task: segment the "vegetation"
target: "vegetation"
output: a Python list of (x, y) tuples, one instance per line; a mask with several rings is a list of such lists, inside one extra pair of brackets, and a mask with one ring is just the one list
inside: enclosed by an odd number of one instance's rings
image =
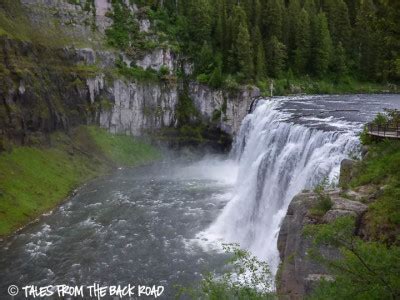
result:
[(154, 82), (161, 81), (170, 82), (174, 82), (176, 78), (170, 74), (169, 68), (163, 65), (158, 72), (151, 68), (144, 69), (139, 66), (127, 66), (127, 64), (120, 59), (116, 63), (116, 72), (120, 75), (124, 76), (126, 78), (131, 80), (135, 80), (143, 82)]
[[(306, 228), (305, 233), (313, 238), (315, 248), (310, 250), (311, 257), (324, 264), (328, 267), (333, 276), (333, 280), (324, 280), (314, 292), (310, 299), (346, 299), (350, 298), (355, 299), (398, 299), (400, 295), (400, 247), (393, 245), (388, 246), (382, 243), (374, 241), (364, 241), (360, 238), (354, 235), (355, 227), (355, 221), (353, 217), (338, 218), (335, 222), (328, 224), (312, 225)], [(335, 260), (328, 259), (317, 250), (320, 245), (334, 247), (340, 250), (341, 257)]]
[[(289, 0), (247, 0), (243, 1), (225, 0), (178, 1), (174, 0), (157, 1), (149, 0), (135, 1), (142, 7), (141, 13), (145, 12), (152, 21), (160, 41), (167, 41), (174, 49), (191, 58), (194, 63), (194, 78), (215, 87), (228, 86), (250, 83), (264, 86), (271, 80), (291, 77), (300, 83), (300, 89), (307, 81), (318, 82), (314, 85), (305, 87), (301, 90), (306, 92), (361, 91), (374, 91), (377, 86), (370, 86), (362, 82), (376, 82), (381, 84), (388, 82), (400, 82), (400, 62), (398, 58), (400, 51), (400, 40), (398, 36), (400, 3), (393, 0), (359, 0), (355, 1), (339, 0)], [(289, 86), (282, 88), (282, 84), (278, 82), (277, 95), (291, 92)]]
[(67, 45), (78, 45), (83, 46), (88, 44), (88, 40), (86, 39), (76, 37), (72, 38), (65, 34), (63, 26), (58, 21), (48, 20), (45, 26), (41, 26), (30, 21), (26, 15), (23, 7), (20, 3), (20, 1), (10, 0), (2, 0), (0, 3), (0, 36), (5, 36), (12, 39), (29, 42), (49, 47), (57, 48), (64, 47)]
[(177, 298), (181, 297), (184, 295), (188, 296), (192, 299), (206, 299), (217, 300), (246, 299), (250, 300), (273, 299), (277, 298), (271, 291), (273, 283), (273, 279), (268, 267), (267, 263), (263, 262), (259, 260), (248, 252), (239, 248), (237, 244), (228, 244), (223, 246), (226, 253), (231, 256), (227, 263), (227, 267), (229, 270), (220, 276), (211, 273), (206, 275), (203, 279), (199, 287), (193, 288), (182, 288), (178, 293)]
[(114, 165), (122, 165), (133, 166), (148, 162), (159, 157), (158, 152), (151, 147), (128, 136), (114, 136), (101, 129), (94, 127), (81, 127), (74, 131), (71, 137), (61, 133), (54, 133), (51, 137), (51, 147), (20, 147), (16, 146), (8, 153), (0, 153), (0, 236), (4, 236), (55, 206), (76, 187), (83, 182), (107, 171)]
[[(349, 186), (354, 190), (366, 185), (371, 192), (373, 199), (367, 201), (368, 209), (361, 221), (351, 217), (340, 218), (330, 224), (308, 225), (304, 233), (313, 239), (314, 246), (309, 253), (312, 258), (325, 265), (329, 270), (333, 277), (321, 282), (310, 299), (345, 299), (349, 298), (360, 299), (398, 299), (400, 295), (400, 179), (400, 142), (395, 140), (370, 140), (365, 133), (361, 136), (363, 143), (368, 145), (368, 154), (361, 160), (356, 163)], [(372, 123), (376, 124), (398, 123), (399, 114), (398, 110), (389, 110), (384, 114), (379, 114)], [(341, 255), (338, 259), (334, 259), (324, 256), (321, 246), (337, 248)]]
[(133, 166), (149, 162), (160, 157), (160, 153), (151, 146), (145, 143), (134, 140), (133, 136), (121, 135), (113, 135), (104, 130), (94, 126), (88, 127), (88, 132), (95, 143), (107, 158), (119, 165), (129, 166)]
[(333, 204), (333, 203), (329, 195), (325, 192), (325, 188), (327, 184), (327, 180), (324, 180), (321, 184), (317, 185), (314, 190), (317, 196), (317, 200), (315, 205), (310, 210), (310, 212), (313, 216), (318, 217), (323, 217), (327, 211), (328, 211), (332, 208)]
[(378, 193), (378, 197), (376, 201), (370, 204), (366, 217), (368, 221), (367, 226), (368, 231), (372, 238), (387, 243), (392, 243), (399, 244), (400, 240), (400, 173), (398, 168), (400, 161), (400, 141), (386, 141), (370, 144), (368, 156), (359, 163), (356, 171), (357, 175), (350, 184), (353, 188), (368, 184), (379, 187), (383, 187), (382, 191)]

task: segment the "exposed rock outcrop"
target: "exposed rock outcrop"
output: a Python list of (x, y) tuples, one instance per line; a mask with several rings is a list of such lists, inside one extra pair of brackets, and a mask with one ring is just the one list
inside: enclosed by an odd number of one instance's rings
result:
[[(191, 83), (189, 94), (194, 102), (196, 108), (201, 114), (203, 121), (207, 122), (218, 121), (218, 127), (228, 134), (235, 135), (239, 130), (241, 122), (248, 112), (248, 108), (251, 104), (252, 100), (260, 96), (260, 89), (253, 87), (244, 88), (235, 92), (226, 92), (219, 90), (213, 90), (206, 86), (195, 83)], [(220, 117), (216, 120), (212, 120), (216, 115)], [(220, 112), (217, 115), (216, 112)]]
[(344, 188), (346, 188), (353, 177), (354, 163), (356, 163), (352, 160), (348, 159), (344, 159), (341, 163), (341, 170), (339, 180), (339, 185)]
[[(360, 219), (367, 210), (367, 206), (360, 202), (347, 199), (341, 197), (342, 190), (336, 189), (327, 191), (333, 205), (325, 214), (322, 218), (316, 218), (309, 212), (316, 204), (318, 200), (318, 195), (313, 192), (307, 192), (299, 194), (292, 200), (282, 224), (278, 239), (278, 248), (280, 253), (281, 263), (280, 269), (277, 277), (278, 287), (278, 292), (282, 299), (303, 299), (305, 295), (309, 294), (318, 282), (323, 278), (327, 280), (332, 279), (325, 267), (309, 258), (308, 251), (311, 247), (312, 240), (302, 234), (306, 225), (322, 222), (323, 223), (329, 223), (340, 217), (347, 216), (353, 216)], [(320, 247), (320, 252), (326, 257), (332, 259), (336, 259), (340, 257), (340, 253), (335, 249), (327, 247)]]
[(113, 86), (108, 87), (107, 93), (110, 95), (114, 102), (113, 106), (109, 111), (103, 110), (100, 114), (100, 125), (105, 128), (109, 129), (113, 133), (128, 134), (138, 136), (161, 128), (174, 126), (176, 121), (175, 113), (175, 109), (178, 99), (176, 86), (169, 86), (163, 83), (155, 84), (147, 84), (131, 82), (126, 82), (123, 80), (118, 79), (113, 82)]
[[(168, 81), (158, 80), (144, 81), (121, 76), (117, 71), (117, 63), (121, 57), (129, 67), (133, 65), (158, 72), (163, 68), (167, 69), (171, 76), (177, 71), (179, 65), (183, 64), (186, 73), (190, 74), (192, 70), (191, 63), (182, 59), (178, 62), (176, 55), (167, 47), (156, 48), (134, 59), (117, 50), (106, 50), (101, 47), (105, 40), (104, 31), (112, 22), (107, 16), (112, 4), (106, 0), (85, 1), (43, 0), (38, 1), (22, 0), (22, 4), (30, 21), (38, 28), (45, 28), (47, 24), (60, 23), (60, 35), (66, 34), (75, 43), (81, 43), (83, 36), (86, 47), (80, 48), (69, 44), (65, 46), (45, 45), (31, 41), (21, 41), (5, 36), (0, 37), (0, 78), (2, 82), (0, 88), (0, 148), (5, 140), (12, 140), (22, 144), (43, 141), (47, 134), (55, 130), (66, 130), (80, 124), (98, 124), (114, 133), (140, 135), (153, 132), (165, 127), (173, 127), (177, 125), (176, 107), (179, 99), (180, 81)], [(238, 131), (241, 121), (247, 113), (247, 108), (253, 97), (259, 96), (259, 89), (245, 88), (236, 92), (223, 92), (195, 83), (190, 83), (188, 95), (193, 101), (199, 117), (204, 123), (232, 135)], [(149, 20), (144, 19), (135, 5), (129, 4), (130, 9), (137, 18), (143, 32), (152, 31)], [(58, 28), (47, 28), (52, 31)]]

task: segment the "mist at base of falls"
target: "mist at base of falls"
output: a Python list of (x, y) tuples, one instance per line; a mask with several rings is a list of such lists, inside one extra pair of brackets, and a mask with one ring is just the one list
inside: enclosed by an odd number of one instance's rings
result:
[(292, 198), (303, 189), (312, 188), (326, 177), (332, 182), (337, 181), (341, 160), (358, 151), (359, 144), (357, 135), (363, 124), (384, 108), (399, 107), (399, 97), (391, 95), (351, 96), (315, 96), (283, 98), (258, 102), (255, 110), (244, 119), (229, 157), (209, 155), (201, 159), (184, 160), (173, 156), (153, 165), (121, 170), (83, 186), (76, 195), (49, 214), (14, 236), (0, 243), (0, 268), (5, 276), (0, 277), (0, 299), (10, 284), (43, 286), (55, 284), (90, 285), (96, 282), (104, 285), (129, 284), (163, 285), (167, 288), (162, 299), (169, 299), (175, 294), (174, 285), (190, 285), (202, 278), (201, 274), (211, 271), (222, 272), (227, 256), (221, 253), (220, 243), (235, 242), (269, 263), (274, 274), (279, 263), (277, 241), (280, 225)]

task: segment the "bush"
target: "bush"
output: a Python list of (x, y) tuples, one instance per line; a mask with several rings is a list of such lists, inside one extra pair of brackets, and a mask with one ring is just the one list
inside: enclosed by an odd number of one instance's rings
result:
[[(397, 299), (400, 295), (400, 248), (395, 246), (389, 247), (383, 244), (376, 242), (366, 242), (354, 235), (355, 229), (355, 219), (351, 217), (338, 218), (335, 222), (330, 224), (310, 225), (305, 229), (305, 234), (313, 239), (313, 248), (309, 251), (310, 257), (327, 266), (334, 278), (332, 281), (322, 281), (316, 289), (310, 299)], [(340, 252), (341, 257), (337, 259), (328, 258), (319, 251), (320, 246), (336, 247)]]
[(201, 73), (203, 74), (199, 74), (196, 78), (196, 82), (197, 81), (200, 83), (204, 84), (208, 84), (209, 80), (209, 76), (207, 74)]
[(325, 180), (314, 189), (314, 191), (317, 195), (317, 200), (316, 204), (310, 209), (311, 216), (312, 215), (316, 217), (322, 217), (332, 208), (333, 204), (333, 203), (329, 195), (325, 192), (325, 188), (327, 184), (326, 178)]
[(375, 125), (381, 126), (386, 124), (388, 122), (388, 118), (383, 114), (382, 113), (378, 113), (374, 120), (371, 122)]
[(271, 291), (273, 284), (273, 278), (269, 270), (268, 264), (259, 260), (248, 252), (239, 248), (237, 244), (229, 244), (223, 246), (226, 253), (232, 254), (231, 258), (227, 262), (227, 266), (231, 270), (220, 276), (213, 274), (207, 274), (201, 282), (200, 287), (194, 288), (182, 288), (178, 294), (177, 299), (183, 295), (188, 295), (193, 299), (233, 300), (238, 299), (244, 299), (248, 300), (259, 299), (276, 299), (276, 297)]

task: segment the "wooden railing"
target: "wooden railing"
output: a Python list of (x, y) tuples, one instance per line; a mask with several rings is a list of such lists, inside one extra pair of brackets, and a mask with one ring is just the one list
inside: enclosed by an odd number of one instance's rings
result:
[(368, 130), (370, 134), (375, 135), (386, 137), (400, 137), (400, 123), (394, 123), (396, 124), (391, 123), (379, 124), (369, 123), (368, 126)]

